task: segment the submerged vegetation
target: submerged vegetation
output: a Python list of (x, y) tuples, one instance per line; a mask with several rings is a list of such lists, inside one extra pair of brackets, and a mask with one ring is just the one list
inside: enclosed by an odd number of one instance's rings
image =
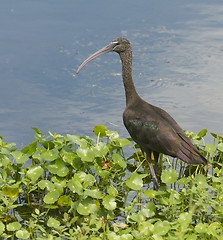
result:
[[(106, 239), (111, 240), (152, 239), (156, 240), (167, 239), (223, 239), (223, 170), (222, 166), (223, 154), (223, 136), (211, 133), (214, 139), (212, 144), (205, 144), (203, 137), (208, 133), (205, 129), (196, 134), (192, 133), (187, 133), (210, 162), (205, 168), (198, 166), (189, 166), (179, 160), (160, 155), (158, 176), (160, 183), (160, 187), (158, 191), (151, 190), (151, 178), (147, 163), (136, 145), (131, 139), (120, 139), (117, 132), (107, 130), (104, 126), (98, 125), (94, 129), (95, 138), (70, 135), (63, 136), (56, 134), (45, 135), (35, 128), (35, 140), (19, 152), (14, 143), (9, 144), (0, 139), (0, 234), (3, 239), (89, 239), (95, 240)], [(134, 154), (126, 159), (126, 154), (123, 148)]]

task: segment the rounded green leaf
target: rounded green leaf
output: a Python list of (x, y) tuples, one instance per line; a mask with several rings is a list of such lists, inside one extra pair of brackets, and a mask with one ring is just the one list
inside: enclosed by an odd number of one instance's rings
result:
[(67, 134), (65, 138), (65, 140), (67, 140), (79, 145), (79, 146), (83, 147), (86, 147), (88, 144), (87, 140), (84, 138), (80, 138), (79, 136)]
[(183, 212), (185, 213), (181, 213), (178, 218), (179, 219), (177, 219), (180, 224), (183, 225), (189, 225), (192, 221), (192, 215), (188, 212)]
[(113, 185), (109, 187), (107, 191), (109, 195), (113, 196), (117, 196), (118, 195), (118, 191)]
[(103, 203), (104, 207), (108, 210), (114, 210), (116, 208), (117, 204), (115, 201), (115, 197), (108, 195), (103, 198)]
[(152, 234), (152, 233), (154, 230), (154, 225), (147, 221), (142, 221), (139, 225), (139, 232), (144, 235), (146, 236)]
[(190, 178), (188, 177), (186, 178), (182, 178), (177, 180), (177, 184), (182, 185), (184, 185), (188, 183), (189, 181), (190, 183)]
[(82, 195), (83, 193), (83, 187), (79, 179), (73, 178), (70, 180), (69, 181), (67, 185), (70, 189), (72, 191), (75, 193), (75, 191), (78, 195)]
[(25, 163), (29, 158), (29, 157), (21, 152), (17, 151), (15, 151), (11, 153), (17, 163), (20, 164)]
[(145, 196), (151, 198), (155, 198), (157, 194), (157, 191), (153, 190), (146, 190), (143, 192)]
[(130, 234), (129, 233), (125, 234), (122, 234), (120, 237), (121, 240), (132, 240), (133, 238), (134, 237)]
[(148, 204), (147, 202), (142, 210), (143, 215), (148, 218), (153, 216), (155, 215), (156, 207), (154, 203), (152, 202), (148, 202)]
[(95, 188), (96, 189), (87, 189), (84, 191), (84, 195), (94, 198), (101, 198), (102, 194), (102, 193), (99, 189)]
[(50, 172), (59, 176), (60, 177), (65, 177), (69, 172), (69, 170), (65, 163), (62, 159), (58, 158), (55, 162), (51, 162), (47, 167), (47, 168)]
[(56, 229), (58, 229), (60, 226), (60, 222), (57, 220), (51, 217), (52, 218), (49, 218), (47, 222), (47, 226), (52, 228), (52, 227)]
[(44, 202), (47, 204), (51, 204), (55, 203), (58, 199), (59, 197), (59, 193), (57, 191), (54, 191), (47, 193), (45, 197), (44, 198)]
[(83, 200), (78, 204), (77, 211), (78, 213), (82, 215), (89, 215), (91, 213), (95, 212), (97, 209), (97, 207), (94, 201), (90, 198), (87, 198)]
[(21, 229), (16, 232), (16, 237), (19, 238), (24, 239), (28, 239), (30, 234), (29, 233), (26, 229)]
[(130, 188), (134, 190), (140, 190), (143, 186), (143, 181), (142, 179), (148, 175), (144, 174), (139, 174), (135, 172), (131, 173), (129, 177), (128, 177), (126, 181), (126, 185)]
[(106, 136), (108, 136), (111, 141), (114, 141), (118, 139), (119, 137), (119, 135), (117, 131), (113, 131), (107, 130), (106, 132)]
[(170, 169), (167, 169), (163, 172), (162, 173), (161, 178), (162, 182), (163, 182), (167, 184), (171, 184), (175, 182), (178, 176), (178, 172), (174, 169), (168, 168)]
[(154, 232), (152, 233), (160, 235), (161, 236), (165, 235), (171, 228), (171, 227), (168, 221), (157, 221), (154, 225)]
[(109, 149), (106, 144), (107, 143), (101, 142), (97, 143), (97, 144), (93, 146), (92, 150), (95, 156), (98, 157), (102, 157), (106, 155), (108, 153)]
[(5, 228), (5, 226), (1, 220), (0, 222), (0, 235), (4, 232)]
[(116, 142), (116, 146), (117, 144), (121, 147), (124, 147), (129, 146), (129, 140), (125, 138), (126, 139), (117, 139)]
[(86, 188), (93, 185), (96, 181), (95, 177), (93, 175), (89, 174), (87, 174), (84, 178), (83, 187)]
[(16, 185), (13, 187), (6, 185), (7, 186), (3, 187), (2, 191), (5, 195), (7, 197), (16, 198), (19, 194), (19, 187), (16, 187)]
[(121, 240), (121, 236), (117, 235), (116, 234), (115, 232), (111, 232), (107, 234), (108, 240)]
[(103, 125), (96, 125), (93, 130), (93, 133), (97, 136), (101, 137), (102, 138), (106, 136), (106, 134), (107, 128)]
[(195, 178), (198, 188), (208, 188), (209, 186), (207, 182), (207, 178), (205, 176), (201, 174), (197, 174), (195, 177)]
[(223, 152), (223, 143), (219, 143), (217, 146), (217, 149), (222, 152)]
[(34, 182), (41, 176), (44, 172), (43, 168), (40, 166), (32, 166), (27, 172), (28, 177)]
[(115, 164), (116, 164), (123, 168), (126, 168), (127, 164), (125, 161), (123, 161), (122, 157), (118, 154), (117, 153), (113, 153), (112, 156), (112, 158)]
[(8, 165), (11, 161), (9, 157), (7, 155), (1, 154), (0, 157), (0, 167), (3, 167)]
[(53, 150), (49, 150), (43, 153), (41, 156), (42, 159), (48, 161), (52, 161), (58, 158), (58, 150), (56, 149), (51, 149)]
[(208, 224), (206, 223), (200, 223), (195, 226), (195, 231), (198, 233), (206, 233), (208, 230)]
[(215, 146), (211, 144), (206, 144), (206, 149), (209, 153), (214, 154), (216, 150)]
[(20, 229), (21, 228), (21, 224), (18, 222), (11, 222), (13, 223), (9, 223), (7, 226), (7, 230), (10, 231), (16, 231)]
[(42, 181), (38, 182), (38, 186), (41, 187), (39, 188), (43, 190), (45, 188), (49, 191), (53, 191), (54, 189), (55, 188), (53, 183), (48, 180), (40, 180)]
[(80, 157), (83, 162), (91, 162), (93, 161), (95, 157), (95, 153), (94, 152), (91, 148), (87, 147), (83, 148), (84, 147), (80, 147), (77, 149), (77, 153), (79, 157)]
[(71, 206), (72, 198), (70, 196), (64, 195), (62, 196), (60, 196), (58, 200), (58, 205), (63, 206)]

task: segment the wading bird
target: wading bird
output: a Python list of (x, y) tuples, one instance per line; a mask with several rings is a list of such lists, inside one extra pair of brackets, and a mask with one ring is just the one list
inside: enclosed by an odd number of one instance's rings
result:
[[(126, 101), (126, 107), (123, 116), (123, 121), (125, 126), (133, 140), (139, 145), (148, 162), (154, 185), (154, 189), (158, 190), (157, 168), (159, 153), (162, 153), (173, 157), (177, 157), (187, 163), (206, 165), (207, 161), (177, 123), (167, 112), (160, 108), (152, 105), (144, 101), (137, 93), (132, 78), (132, 50), (130, 42), (124, 38), (117, 38), (108, 45), (93, 54), (81, 64), (76, 73), (78, 74), (83, 66), (93, 59), (105, 53), (113, 51), (119, 54), (122, 64), (122, 74), (125, 91)], [(154, 170), (151, 159), (151, 153), (153, 153), (155, 160), (155, 170)]]

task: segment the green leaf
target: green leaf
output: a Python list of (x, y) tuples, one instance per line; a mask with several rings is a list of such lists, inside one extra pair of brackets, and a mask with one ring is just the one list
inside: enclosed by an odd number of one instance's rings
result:
[(74, 178), (70, 179), (67, 185), (70, 189), (72, 191), (75, 193), (75, 191), (78, 195), (82, 195), (83, 193), (83, 187), (80, 181), (80, 179), (72, 177)]
[(126, 185), (130, 188), (134, 190), (141, 190), (141, 189), (143, 186), (143, 181), (142, 179), (148, 175), (144, 174), (139, 174), (135, 172), (134, 172), (132, 173), (131, 173), (129, 177), (128, 177), (126, 181)]
[(59, 193), (57, 191), (53, 191), (48, 193), (47, 193), (44, 198), (44, 202), (47, 204), (51, 204), (55, 203), (58, 199), (59, 197)]
[(214, 154), (216, 150), (215, 146), (211, 144), (206, 144), (206, 149), (209, 153)]
[(206, 233), (208, 230), (208, 224), (206, 223), (200, 223), (195, 226), (195, 231), (198, 233)]
[(82, 162), (80, 158), (78, 157), (76, 153), (64, 153), (63, 158), (63, 160), (73, 167), (74, 169), (79, 170), (81, 168)]
[(143, 215), (148, 218), (153, 216), (155, 215), (156, 207), (154, 203), (152, 202), (148, 202), (148, 204), (147, 202), (142, 210)]
[(10, 231), (16, 231), (20, 229), (21, 228), (21, 224), (18, 222), (13, 222), (8, 224), (7, 225), (7, 230)]
[(80, 147), (77, 149), (77, 153), (79, 157), (80, 157), (83, 162), (93, 162), (94, 158), (95, 158), (95, 154), (93, 150), (90, 148), (86, 147), (84, 148)]
[(53, 162), (49, 163), (49, 165), (47, 165), (47, 169), (52, 173), (58, 175), (60, 177), (65, 177), (69, 172), (69, 170), (65, 163), (62, 159), (59, 158), (57, 159)]
[(77, 211), (78, 213), (82, 215), (89, 215), (91, 213), (95, 212), (97, 209), (97, 207), (94, 201), (90, 198), (87, 198), (83, 200), (78, 204)]
[(11, 161), (9, 157), (4, 154), (1, 154), (0, 152), (0, 167), (3, 167), (8, 166), (8, 165), (10, 162)]
[(163, 182), (167, 184), (171, 184), (175, 182), (178, 176), (178, 172), (174, 169), (169, 168), (162, 172), (161, 178), (162, 182)]
[(129, 141), (126, 137), (125, 139), (117, 139), (116, 141), (116, 145), (118, 143), (120, 147), (124, 147), (129, 146)]
[(133, 236), (131, 234), (127, 233), (126, 234), (122, 234), (120, 237), (120, 240), (132, 240), (133, 238)]
[(36, 151), (37, 146), (37, 142), (35, 139), (35, 141), (31, 143), (27, 146), (22, 149), (21, 152), (28, 155), (33, 155)]
[(43, 190), (45, 188), (49, 191), (53, 191), (54, 189), (55, 188), (53, 183), (48, 180), (40, 180), (42, 181), (38, 182), (38, 186)]
[(60, 222), (57, 220), (51, 217), (50, 217), (47, 222), (47, 226), (53, 228), (58, 229), (60, 226)]
[(84, 178), (83, 187), (86, 188), (93, 185), (96, 181), (95, 177), (93, 175), (89, 174), (87, 174)]
[(100, 143), (94, 145), (92, 149), (93, 152), (96, 157), (102, 157), (106, 155), (108, 153), (109, 149), (106, 144), (107, 143), (102, 142), (98, 142)]
[(5, 229), (5, 226), (1, 220), (0, 222), (0, 234), (1, 236), (4, 231)]
[(152, 198), (156, 198), (157, 192), (158, 191), (152, 190), (146, 190), (143, 192), (146, 197)]
[(96, 125), (93, 130), (93, 134), (102, 138), (106, 136), (106, 134), (107, 128), (105, 126), (101, 125)]
[(107, 130), (106, 132), (106, 136), (108, 136), (111, 141), (114, 141), (118, 139), (119, 137), (119, 136), (118, 132), (114, 131), (111, 131)]
[(113, 196), (117, 196), (118, 195), (118, 191), (113, 185), (109, 187), (107, 191), (109, 195)]
[(34, 182), (44, 173), (44, 169), (40, 166), (32, 166), (27, 172), (27, 176)]
[(192, 215), (188, 212), (183, 212), (185, 213), (181, 213), (178, 218), (177, 220), (180, 224), (184, 226), (184, 225), (188, 226), (192, 221)]
[(87, 147), (88, 143), (86, 139), (82, 138), (79, 137), (79, 136), (67, 134), (65, 137), (65, 140), (67, 140), (79, 145), (79, 146), (83, 148)]
[(11, 153), (17, 163), (20, 164), (25, 163), (29, 158), (27, 155), (23, 155), (23, 153), (19, 151), (15, 151)]
[(217, 146), (217, 149), (222, 152), (223, 152), (223, 143), (219, 143)]
[(41, 156), (42, 159), (48, 161), (52, 161), (58, 158), (58, 150), (56, 149), (51, 149), (51, 150), (44, 152)]
[(103, 203), (104, 207), (108, 210), (114, 210), (116, 208), (117, 204), (115, 201), (115, 197), (108, 195), (103, 198)]
[(171, 228), (171, 227), (168, 221), (157, 221), (154, 225), (154, 232), (152, 233), (157, 234), (162, 236), (165, 235)]
[(204, 129), (202, 130), (198, 133), (199, 138), (200, 137), (201, 138), (205, 136), (207, 132), (207, 129)]
[(143, 221), (139, 224), (139, 228), (140, 234), (147, 236), (153, 233), (154, 229), (154, 225), (152, 224), (148, 221)]
[(29, 233), (27, 230), (22, 228), (23, 229), (18, 230), (16, 233), (16, 237), (19, 238), (24, 239), (28, 239), (30, 234)]
[(112, 156), (112, 158), (115, 164), (116, 164), (123, 168), (126, 168), (127, 164), (126, 162), (122, 160), (122, 158), (119, 154), (115, 153), (113, 153)]
[(96, 189), (87, 189), (84, 191), (84, 195), (94, 198), (101, 198), (102, 194), (102, 193), (99, 189), (95, 188)]
[(208, 188), (209, 186), (207, 182), (207, 180), (205, 176), (201, 174), (197, 174), (195, 177), (195, 178), (198, 188)]
[(177, 180), (177, 184), (182, 185), (184, 185), (188, 183), (188, 181), (189, 183), (191, 179), (188, 177), (184, 178), (182, 178)]
[(10, 186), (7, 185), (3, 187), (2, 190), (2, 191), (6, 197), (16, 198), (19, 194), (19, 187), (15, 186), (17, 185), (12, 186), (14, 187)]

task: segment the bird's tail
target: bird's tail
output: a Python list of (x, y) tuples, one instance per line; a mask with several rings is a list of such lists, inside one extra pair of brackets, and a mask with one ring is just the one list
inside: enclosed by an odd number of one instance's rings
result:
[(185, 136), (183, 136), (179, 134), (179, 135), (183, 141), (181, 143), (181, 147), (180, 151), (179, 151), (177, 156), (182, 160), (188, 163), (193, 164), (198, 164), (205, 165), (207, 164), (207, 160), (206, 159), (195, 146), (189, 138)]

